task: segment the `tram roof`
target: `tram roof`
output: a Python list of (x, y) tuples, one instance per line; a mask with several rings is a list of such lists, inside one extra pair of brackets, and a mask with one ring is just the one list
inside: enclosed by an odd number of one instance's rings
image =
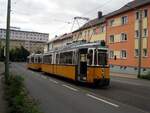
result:
[(28, 58), (35, 56), (42, 56), (42, 54), (32, 54), (27, 57)]
[(106, 45), (105, 47), (102, 43), (103, 42), (88, 42), (90, 43), (84, 42), (78, 42), (76, 43), (72, 43), (63, 47), (55, 49), (50, 50), (48, 53), (45, 54), (47, 54), (53, 52), (66, 51), (67, 51), (75, 49), (89, 48), (98, 48), (104, 50), (108, 50)]

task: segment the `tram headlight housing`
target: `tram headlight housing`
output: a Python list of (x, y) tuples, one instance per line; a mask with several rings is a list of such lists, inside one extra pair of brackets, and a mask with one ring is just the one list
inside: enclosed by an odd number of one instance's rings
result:
[(83, 76), (83, 80), (86, 80), (88, 78), (84, 77)]

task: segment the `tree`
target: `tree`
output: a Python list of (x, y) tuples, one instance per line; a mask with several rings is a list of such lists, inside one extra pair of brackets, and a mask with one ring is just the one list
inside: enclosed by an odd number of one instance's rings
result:
[(28, 55), (29, 57), (29, 53), (30, 54), (28, 50), (26, 50), (22, 45), (20, 48), (16, 48), (11, 50), (10, 53), (10, 60), (13, 61), (24, 61), (22, 62), (26, 61), (27, 57)]

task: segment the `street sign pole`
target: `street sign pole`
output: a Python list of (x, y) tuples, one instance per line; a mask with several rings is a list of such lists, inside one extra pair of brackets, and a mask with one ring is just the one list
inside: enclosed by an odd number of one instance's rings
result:
[(7, 13), (7, 23), (6, 36), (6, 51), (5, 64), (5, 81), (7, 82), (9, 75), (9, 47), (10, 33), (10, 19), (11, 5), (11, 0), (8, 0)]

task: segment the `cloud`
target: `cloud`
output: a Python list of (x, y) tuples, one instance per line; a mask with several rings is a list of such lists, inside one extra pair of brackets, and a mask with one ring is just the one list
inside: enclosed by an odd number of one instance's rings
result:
[[(11, 26), (21, 27), (23, 29), (27, 29), (35, 31), (44, 32), (50, 33), (51, 38), (52, 37), (63, 33), (70, 32), (71, 27), (72, 25), (71, 24), (67, 24), (67, 22), (72, 22), (73, 17), (78, 16), (83, 16), (87, 17), (94, 18), (97, 16), (97, 11), (103, 11), (105, 15), (106, 14), (110, 12), (119, 8), (128, 2), (133, 0), (102, 0), (104, 1), (98, 0), (50, 0), (13, 0), (12, 3), (11, 22)], [(0, 27), (5, 27), (6, 25), (6, 10), (7, 4), (6, 0), (0, 0), (0, 5), (1, 3), (0, 10)]]

